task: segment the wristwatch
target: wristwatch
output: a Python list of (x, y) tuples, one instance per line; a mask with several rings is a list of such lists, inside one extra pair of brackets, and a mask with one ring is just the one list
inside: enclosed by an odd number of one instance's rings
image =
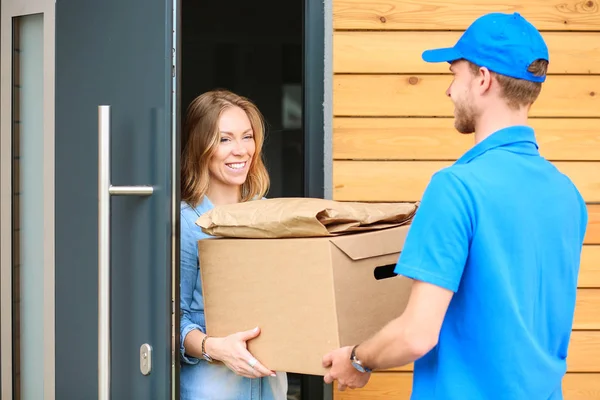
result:
[(201, 350), (202, 355), (203, 357), (207, 362), (212, 363), (213, 361), (212, 357), (206, 353), (205, 348), (205, 343), (209, 336), (207, 335), (205, 335), (202, 341)]
[(361, 361), (357, 358), (356, 353), (356, 349), (359, 345), (355, 345), (352, 350), (350, 357), (350, 360), (354, 368), (358, 370), (359, 372), (364, 373), (368, 373), (372, 371), (371, 369), (367, 367), (362, 365)]

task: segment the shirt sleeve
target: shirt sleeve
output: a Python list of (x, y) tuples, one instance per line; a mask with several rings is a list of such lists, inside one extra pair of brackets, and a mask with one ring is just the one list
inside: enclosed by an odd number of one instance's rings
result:
[(588, 223), (588, 216), (587, 205), (585, 201), (581, 195), (577, 192), (579, 200), (580, 207), (581, 213), (581, 222), (580, 237), (582, 245), (584, 244)]
[(474, 221), (473, 203), (466, 186), (455, 174), (448, 169), (444, 169), (434, 174), (426, 189), (412, 223), (395, 269), (396, 273), (412, 279), (426, 282), (456, 292), (459, 286), (467, 259), (473, 231)]
[(180, 352), (182, 361), (189, 364), (197, 364), (200, 360), (186, 354), (184, 344), (185, 339), (188, 333), (195, 329), (202, 331), (201, 327), (193, 322), (191, 315), (191, 306), (193, 298), (193, 294), (198, 277), (199, 271), (198, 264), (197, 241), (193, 234), (189, 221), (181, 214), (180, 222), (181, 226), (180, 243), (180, 310), (181, 314), (180, 321)]

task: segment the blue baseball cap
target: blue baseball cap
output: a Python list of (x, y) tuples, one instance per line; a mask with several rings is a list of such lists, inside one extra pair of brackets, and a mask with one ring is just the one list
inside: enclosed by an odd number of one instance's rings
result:
[(518, 13), (509, 14), (499, 13), (489, 13), (478, 18), (469, 26), (453, 47), (428, 50), (424, 51), (422, 55), (423, 60), (427, 62), (451, 62), (461, 59), (465, 59), (481, 67), (485, 67), (496, 73), (515, 78), (544, 83), (546, 76), (536, 76), (528, 71), (529, 64), (538, 59), (549, 60), (548, 48), (543, 38), (537, 29)]

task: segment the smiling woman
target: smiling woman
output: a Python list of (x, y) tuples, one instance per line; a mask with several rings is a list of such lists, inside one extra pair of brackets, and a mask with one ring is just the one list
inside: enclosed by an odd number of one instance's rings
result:
[(231, 107), (224, 110), (219, 121), (219, 130), (220, 140), (211, 159), (209, 166), (209, 171), (214, 180), (210, 186), (208, 196), (214, 199), (214, 195), (209, 192), (219, 192), (229, 187), (235, 192), (239, 192), (239, 188), (243, 185), (246, 180), (248, 172), (252, 165), (252, 159), (255, 153), (256, 147), (252, 125), (245, 111), (238, 107)]
[(182, 155), (182, 178), (180, 284), (180, 361), (180, 400), (207, 398), (220, 399), (240, 398), (262, 400), (274, 400), (285, 399), (288, 387), (286, 374), (273, 372), (264, 366), (247, 351), (245, 342), (260, 335), (260, 328), (234, 333), (226, 337), (210, 337), (206, 335), (204, 307), (197, 241), (209, 237), (194, 222), (201, 215), (217, 205), (237, 203), (262, 198), (268, 189), (269, 178), (262, 159), (262, 147), (264, 140), (264, 123), (261, 113), (251, 101), (228, 91), (219, 90), (205, 93), (198, 97), (190, 104), (185, 125), (186, 134), (189, 138)]
[(185, 129), (188, 140), (182, 156), (182, 200), (193, 206), (199, 205), (205, 195), (215, 203), (229, 203), (249, 200), (265, 194), (269, 185), (269, 178), (262, 159), (262, 148), (264, 140), (264, 124), (262, 115), (256, 106), (250, 101), (229, 91), (219, 90), (205, 93), (197, 98), (189, 105)]

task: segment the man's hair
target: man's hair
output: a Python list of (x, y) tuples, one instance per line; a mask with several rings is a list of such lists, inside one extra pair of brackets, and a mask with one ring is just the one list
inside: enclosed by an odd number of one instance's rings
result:
[[(522, 106), (526, 106), (534, 103), (537, 99), (541, 91), (542, 83), (519, 79), (495, 73), (490, 71), (493, 76), (495, 76), (502, 90), (502, 96), (506, 99), (508, 106), (514, 109), (518, 109)], [(543, 59), (537, 59), (528, 66), (528, 71), (536, 76), (545, 76), (548, 68), (548, 61)], [(469, 62), (469, 66), (474, 74), (478, 73), (480, 67), (473, 63)]]

